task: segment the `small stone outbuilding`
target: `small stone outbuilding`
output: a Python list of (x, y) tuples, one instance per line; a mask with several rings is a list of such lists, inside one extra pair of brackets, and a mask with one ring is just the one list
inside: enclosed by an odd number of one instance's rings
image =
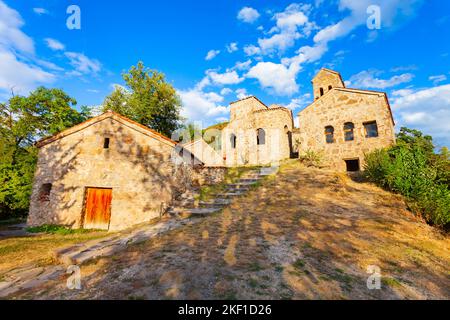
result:
[(108, 112), (44, 140), (38, 143), (39, 152), (37, 168), (32, 193), (28, 225), (35, 226), (46, 224), (68, 226), (74, 228), (120, 230), (158, 218), (171, 203), (176, 195), (183, 192), (188, 188), (191, 168), (183, 162), (179, 148), (174, 141), (150, 129), (113, 112)]

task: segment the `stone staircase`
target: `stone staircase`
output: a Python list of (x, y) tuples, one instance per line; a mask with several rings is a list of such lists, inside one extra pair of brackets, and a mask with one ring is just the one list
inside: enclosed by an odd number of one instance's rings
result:
[(219, 212), (231, 204), (234, 198), (243, 196), (248, 192), (264, 177), (275, 173), (275, 168), (263, 168), (261, 169), (255, 169), (246, 173), (238, 180), (224, 186), (224, 190), (220, 193), (211, 195), (211, 200), (205, 201), (196, 201), (193, 196), (180, 202), (175, 207), (169, 208), (167, 214), (170, 216), (175, 218), (197, 216), (205, 216)]

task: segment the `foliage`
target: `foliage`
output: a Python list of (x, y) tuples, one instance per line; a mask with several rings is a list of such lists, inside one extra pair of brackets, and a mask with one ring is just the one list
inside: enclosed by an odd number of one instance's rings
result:
[(37, 150), (34, 144), (39, 139), (56, 133), (83, 121), (89, 117), (89, 110), (83, 107), (81, 113), (73, 109), (77, 102), (60, 89), (49, 89), (41, 87), (32, 92), (27, 96), (14, 96), (4, 103), (0, 103), (0, 219), (25, 214), (28, 208), (32, 182), (37, 158)]
[(378, 150), (366, 155), (365, 175), (372, 181), (389, 190), (402, 194), (407, 198), (411, 208), (416, 212), (421, 214), (429, 223), (439, 226), (448, 227), (450, 223), (450, 159), (448, 149), (444, 147), (439, 154), (435, 154), (432, 138), (428, 136), (424, 136), (420, 131), (402, 128), (398, 135), (397, 145), (387, 149)]
[(139, 123), (155, 130), (169, 137), (174, 131), (180, 127), (180, 119), (181, 101), (172, 85), (165, 80), (165, 75), (157, 71), (146, 68), (142, 62), (138, 62), (137, 66), (132, 66), (130, 70), (122, 75), (127, 87), (116, 86), (115, 90), (106, 98), (103, 105), (104, 111), (111, 110), (123, 115)]
[(82, 234), (96, 232), (99, 230), (72, 229), (66, 227), (54, 225), (42, 225), (44, 226), (34, 227), (30, 227), (26, 229), (27, 232), (32, 233), (41, 233), (52, 234), (63, 235)]
[(312, 150), (307, 150), (304, 154), (300, 155), (300, 161), (305, 165), (309, 167), (320, 167), (322, 163), (323, 159), (323, 154), (319, 152), (316, 152)]

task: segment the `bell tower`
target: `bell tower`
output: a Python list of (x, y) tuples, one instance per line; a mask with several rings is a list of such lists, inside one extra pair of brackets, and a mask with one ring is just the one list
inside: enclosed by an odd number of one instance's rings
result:
[(314, 100), (318, 99), (334, 88), (345, 88), (345, 85), (340, 74), (337, 72), (326, 68), (322, 68), (318, 73), (312, 80), (313, 88)]

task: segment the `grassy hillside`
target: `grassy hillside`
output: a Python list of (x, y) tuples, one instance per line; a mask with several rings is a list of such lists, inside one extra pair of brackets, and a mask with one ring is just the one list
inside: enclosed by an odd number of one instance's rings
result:
[[(222, 213), (206, 218), (198, 224), (175, 231), (137, 246), (131, 246), (128, 251), (89, 265), (83, 280), (83, 291), (68, 291), (63, 281), (56, 281), (31, 293), (47, 298), (169, 299), (210, 299), (215, 298), (236, 299), (450, 299), (449, 275), (450, 255), (450, 238), (421, 221), (408, 211), (401, 197), (387, 192), (371, 184), (354, 182), (345, 175), (302, 167), (295, 161), (283, 167), (277, 178), (269, 178), (257, 189), (237, 201)], [(381, 269), (381, 290), (367, 289), (368, 267), (375, 265)]]

